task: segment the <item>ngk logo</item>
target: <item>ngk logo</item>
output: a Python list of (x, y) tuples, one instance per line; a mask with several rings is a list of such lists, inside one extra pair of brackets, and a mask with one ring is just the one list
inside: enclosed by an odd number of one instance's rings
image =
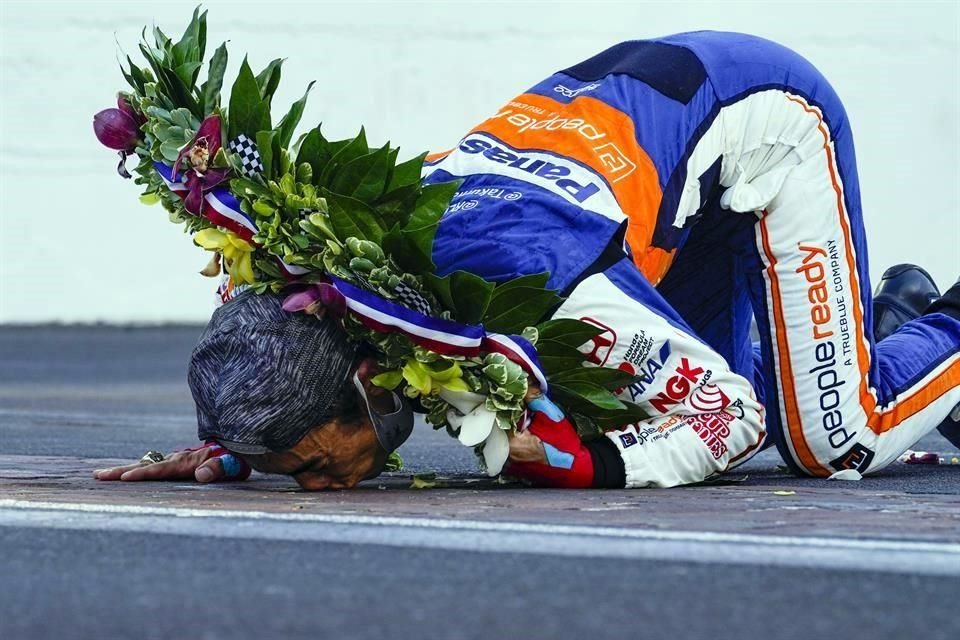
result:
[(691, 365), (687, 357), (683, 357), (673, 376), (666, 382), (665, 390), (658, 393), (656, 397), (649, 400), (651, 404), (660, 414), (665, 414), (670, 407), (683, 402), (701, 379), (705, 382), (709, 379), (711, 372), (704, 372), (704, 368)]

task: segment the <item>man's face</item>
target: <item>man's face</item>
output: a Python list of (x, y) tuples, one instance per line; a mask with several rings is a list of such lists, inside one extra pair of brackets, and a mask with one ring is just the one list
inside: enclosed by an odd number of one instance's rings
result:
[[(248, 463), (258, 471), (292, 475), (301, 487), (307, 490), (342, 489), (351, 488), (362, 480), (375, 477), (381, 473), (389, 455), (379, 444), (375, 430), (365, 412), (361, 419), (352, 421), (335, 419), (313, 428), (293, 447), (286, 451), (255, 456), (244, 456)], [(357, 371), (372, 409), (381, 413), (394, 411), (392, 393), (372, 384), (371, 380), (377, 371), (372, 360), (362, 362)], [(357, 393), (359, 406), (365, 407), (366, 403), (358, 391), (351, 388), (351, 393)]]
[(293, 447), (287, 451), (243, 457), (251, 466), (261, 472), (291, 475), (303, 489), (311, 491), (346, 489), (353, 487), (362, 480), (376, 477), (383, 469), (388, 455), (378, 443), (373, 427), (368, 420), (351, 424), (334, 420), (311, 430)]

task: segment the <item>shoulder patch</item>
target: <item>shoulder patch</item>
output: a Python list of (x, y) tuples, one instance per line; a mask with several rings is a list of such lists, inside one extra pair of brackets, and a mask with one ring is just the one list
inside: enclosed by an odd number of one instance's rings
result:
[(701, 61), (693, 52), (683, 47), (652, 41), (629, 41), (614, 46), (589, 59), (561, 72), (584, 82), (596, 81), (611, 74), (624, 74), (643, 82), (667, 97), (685, 104), (689, 102), (706, 80), (706, 71)]

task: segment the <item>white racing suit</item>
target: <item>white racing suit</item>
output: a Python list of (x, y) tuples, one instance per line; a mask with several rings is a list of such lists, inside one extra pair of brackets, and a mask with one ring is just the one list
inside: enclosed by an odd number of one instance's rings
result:
[[(640, 404), (652, 418), (606, 434), (622, 455), (628, 487), (667, 486), (696, 482), (750, 458), (770, 437), (796, 473), (823, 476), (848, 467), (865, 473), (880, 470), (939, 423), (960, 400), (960, 321), (939, 313), (920, 317), (877, 345), (871, 336), (871, 297), (852, 135), (843, 107), (827, 81), (802, 57), (772, 42), (740, 34), (700, 32), (621, 44), (541, 82), (469, 133), (453, 150), (427, 159), (427, 181), (464, 180), (437, 232), (434, 258), (444, 274), (461, 268), (494, 280), (547, 271), (566, 300), (553, 316), (580, 318), (605, 330), (588, 348), (592, 362), (633, 372), (638, 380), (620, 393), (623, 398)], [(754, 315), (762, 336), (758, 348), (750, 344), (749, 328)]]

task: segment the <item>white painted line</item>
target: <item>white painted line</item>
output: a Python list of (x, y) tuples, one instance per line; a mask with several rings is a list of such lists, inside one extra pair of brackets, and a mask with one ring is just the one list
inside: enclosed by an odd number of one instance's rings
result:
[(22, 418), (33, 422), (80, 423), (98, 426), (126, 426), (131, 424), (142, 425), (152, 425), (177, 426), (188, 425), (196, 418), (190, 413), (178, 414), (174, 413), (158, 414), (133, 414), (113, 413), (109, 414), (75, 411), (56, 411), (25, 409), (0, 409), (0, 418)]
[(465, 551), (719, 563), (744, 564), (892, 572), (931, 575), (960, 575), (960, 544), (932, 542), (743, 534), (720, 532), (676, 531), (530, 523), (335, 514), (301, 514), (138, 506), (39, 502), (2, 499), (0, 503), (0, 526), (117, 531), (206, 537), (380, 545)]

